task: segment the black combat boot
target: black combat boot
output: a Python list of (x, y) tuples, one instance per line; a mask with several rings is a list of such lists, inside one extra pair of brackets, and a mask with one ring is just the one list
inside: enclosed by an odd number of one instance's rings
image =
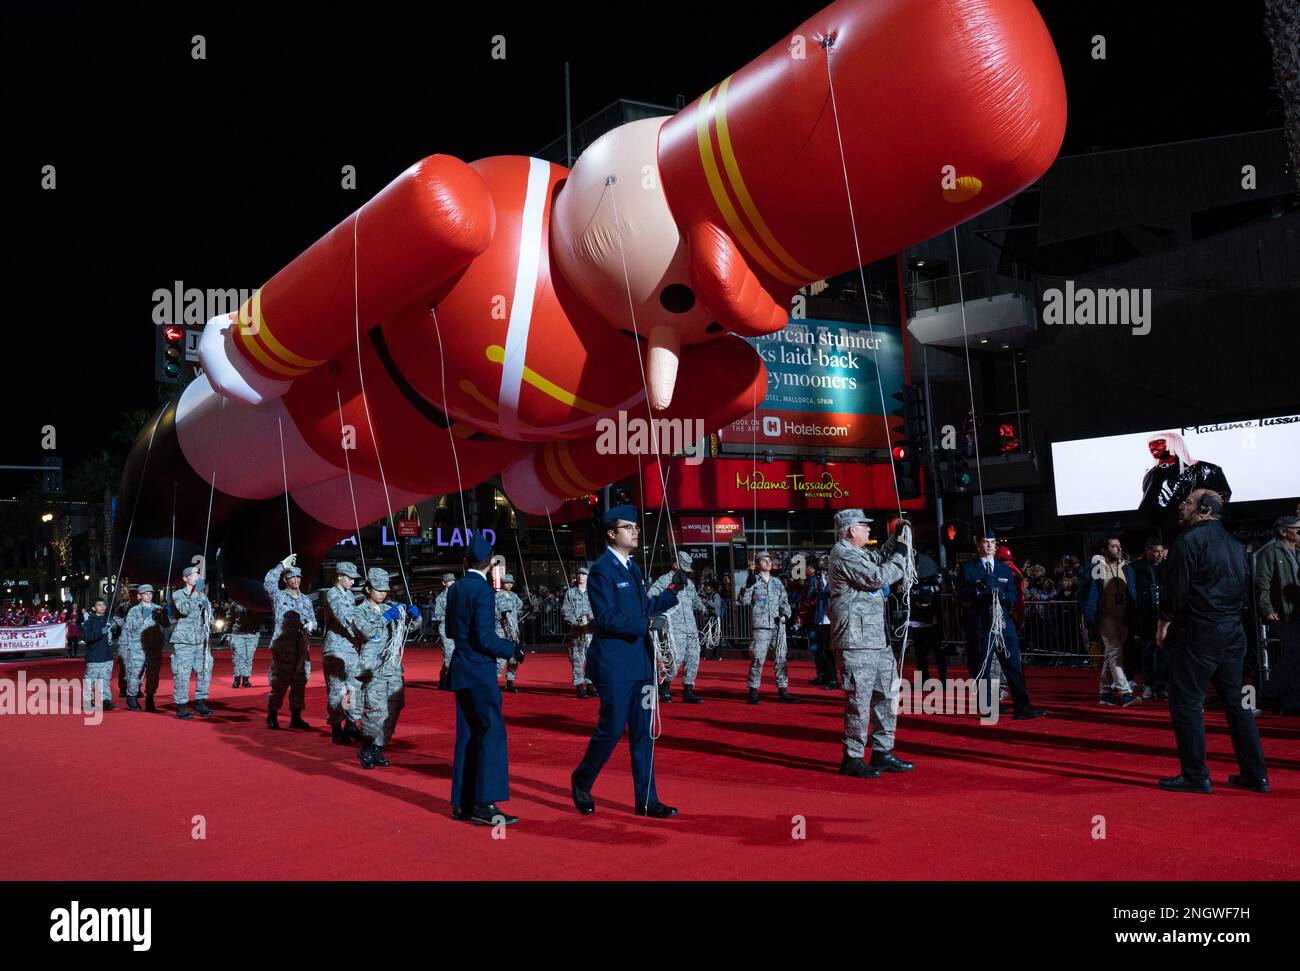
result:
[(439, 690), (448, 690), (449, 686), (449, 668), (445, 663), (441, 669), (437, 686)]
[(852, 757), (847, 754), (843, 756), (839, 772), (841, 774), (853, 777), (869, 779), (879, 778), (881, 774), (881, 769), (868, 765), (863, 759)]
[(156, 713), (157, 709), (155, 705), (153, 693), (145, 696), (145, 711), (147, 712)]
[(333, 744), (343, 745), (349, 743), (342, 724), (331, 724), (331, 740)]
[(371, 756), (375, 767), (386, 767), (392, 764), (383, 755), (382, 746), (371, 743)]
[(661, 703), (671, 703), (672, 701), (670, 684), (667, 682), (661, 684), (659, 690), (659, 698)]
[(514, 680), (510, 680), (508, 679), (506, 683), (506, 689), (507, 693), (516, 693), (517, 691), (516, 685)]
[(128, 696), (126, 699), (126, 703), (128, 710), (137, 711), (141, 710), (139, 703), (134, 696)]
[(273, 709), (268, 709), (267, 724), (268, 729), (278, 730), (280, 726), (278, 722), (278, 713)]
[(358, 751), (358, 758), (363, 768), (368, 769), (372, 769), (376, 766), (373, 758), (374, 748), (367, 739)]
[(792, 704), (801, 703), (801, 699), (788, 694), (787, 688), (782, 687), (778, 687), (778, 701), (782, 703)]
[(179, 704), (176, 709), (176, 717), (183, 720), (187, 720), (194, 717), (194, 713), (189, 708), (187, 704)]
[(349, 720), (343, 723), (342, 731), (346, 744), (353, 744), (362, 739), (362, 735), (355, 725)]
[(212, 715), (212, 710), (206, 705), (206, 699), (196, 699), (194, 705), (194, 711), (199, 715), (205, 717)]
[(311, 727), (301, 716), (300, 710), (291, 710), (291, 719), (288, 727), (295, 729), (310, 729)]
[(684, 688), (682, 702), (689, 704), (702, 704), (703, 700), (694, 693), (694, 688), (693, 684), (685, 683)]
[(232, 684), (232, 688), (238, 689), (242, 686), (240, 677), (234, 677)]
[(586, 683), (583, 683), (576, 686), (576, 697), (580, 699), (586, 699), (588, 696)]
[(248, 688), (253, 687), (250, 679), (247, 675), (242, 678), (243, 687)]
[(748, 704), (757, 705), (761, 703), (759, 696), (758, 688), (750, 688), (748, 694)]

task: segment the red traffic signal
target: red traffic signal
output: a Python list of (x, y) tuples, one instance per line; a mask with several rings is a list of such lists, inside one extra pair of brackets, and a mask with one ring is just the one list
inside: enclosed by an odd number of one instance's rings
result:
[(895, 461), (908, 461), (912, 459), (912, 452), (910, 448), (905, 445), (896, 445), (892, 451), (893, 457)]
[(174, 325), (167, 325), (163, 331), (165, 339), (170, 342), (178, 342), (182, 340), (184, 332), (181, 327)]

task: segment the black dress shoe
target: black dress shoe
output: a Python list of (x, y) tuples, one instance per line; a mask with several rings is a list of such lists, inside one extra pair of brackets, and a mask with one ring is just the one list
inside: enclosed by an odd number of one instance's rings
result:
[(870, 761), (871, 767), (890, 772), (908, 772), (914, 769), (914, 763), (899, 759), (891, 752), (884, 752), (874, 751)]
[(302, 717), (300, 711), (291, 711), (291, 719), (288, 727), (295, 729), (310, 729), (311, 727)]
[(576, 771), (571, 774), (571, 793), (574, 804), (578, 812), (584, 815), (594, 814), (594, 802), (589, 790), (578, 786)]
[(881, 774), (881, 769), (868, 765), (863, 759), (844, 755), (839, 770), (840, 774), (858, 778), (872, 779), (879, 778)]
[(778, 701), (781, 703), (794, 704), (801, 703), (801, 699), (788, 694), (787, 688), (778, 688)]
[(519, 821), (518, 817), (507, 814), (494, 803), (487, 804), (476, 804), (471, 812), (469, 819), (476, 825), (494, 826), (499, 825), (510, 825)]
[(660, 688), (659, 695), (659, 699), (661, 703), (672, 703), (671, 690), (666, 684)]
[(823, 675), (819, 675), (808, 682), (811, 685), (822, 685), (826, 683), (826, 679)]
[(145, 708), (146, 712), (155, 712), (156, 714), (157, 709), (152, 695), (146, 697), (145, 702)]
[(1214, 790), (1209, 780), (1200, 781), (1190, 780), (1181, 774), (1173, 778), (1159, 780), (1159, 786), (1167, 791), (1206, 794), (1211, 794)]
[(269, 729), (278, 730), (280, 727), (278, 721), (278, 713), (273, 711), (268, 712), (267, 721), (267, 728)]
[(453, 821), (469, 822), (468, 814), (460, 807), (453, 806), (451, 812), (451, 817)]
[(821, 690), (837, 690), (840, 686), (837, 680), (828, 680), (821, 686)]
[(1013, 716), (1013, 720), (1028, 720), (1046, 716), (1046, 712), (1042, 710), (1034, 708), (1026, 708), (1015, 712)]
[(677, 815), (678, 811), (675, 807), (667, 806), (658, 800), (643, 807), (638, 805), (636, 808), (636, 815), (645, 817), (661, 819), (670, 818)]
[(1267, 793), (1271, 790), (1267, 778), (1259, 779), (1243, 775), (1228, 775), (1228, 782), (1230, 786), (1247, 789), (1262, 793)]

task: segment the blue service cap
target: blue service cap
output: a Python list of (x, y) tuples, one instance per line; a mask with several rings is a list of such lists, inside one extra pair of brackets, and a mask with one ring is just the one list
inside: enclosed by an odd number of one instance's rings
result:
[(974, 529), (975, 539), (986, 539), (997, 540), (1000, 538), (995, 531), (990, 527)]
[(638, 518), (637, 508), (634, 505), (628, 504), (611, 507), (605, 512), (602, 518), (602, 524), (607, 526), (612, 524), (619, 520), (626, 520), (635, 523)]
[(467, 556), (470, 562), (477, 563), (487, 559), (492, 555), (492, 544), (481, 534), (475, 534), (470, 541), (467, 550)]

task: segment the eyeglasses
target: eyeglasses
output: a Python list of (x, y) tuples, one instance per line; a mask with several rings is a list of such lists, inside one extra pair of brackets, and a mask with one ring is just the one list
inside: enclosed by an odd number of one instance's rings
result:
[(625, 529), (639, 532), (640, 528), (638, 524), (633, 523), (629, 524), (618, 524), (613, 528), (618, 529)]

